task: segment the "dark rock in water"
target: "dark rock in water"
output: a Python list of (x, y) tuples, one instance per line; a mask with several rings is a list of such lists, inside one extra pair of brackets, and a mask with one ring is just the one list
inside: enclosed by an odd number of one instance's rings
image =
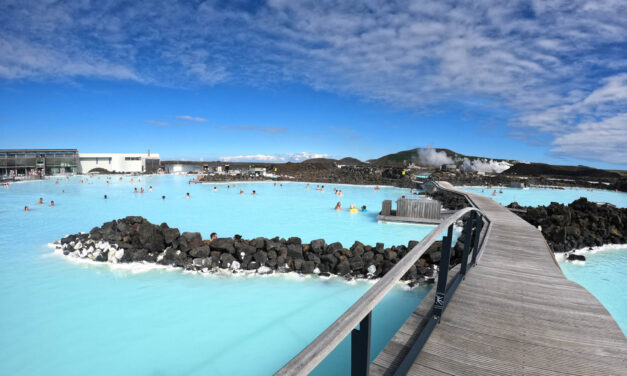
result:
[(266, 252), (261, 250), (259, 251), (253, 255), (253, 260), (257, 262), (258, 264), (262, 266), (265, 265), (268, 260), (268, 256)]
[(164, 240), (167, 246), (172, 245), (173, 245), (174, 240), (175, 241), (180, 237), (180, 233), (178, 229), (176, 228), (165, 228), (167, 229), (162, 229), (162, 232), (164, 236)]
[(575, 253), (570, 253), (567, 258), (567, 260), (572, 261), (586, 261), (586, 260), (585, 256), (581, 255), (573, 254)]
[[(250, 240), (239, 238), (221, 238), (211, 241), (203, 241), (199, 232), (180, 232), (164, 223), (158, 226), (150, 223), (141, 217), (130, 216), (116, 221), (106, 222), (101, 227), (92, 229), (88, 235), (83, 233), (66, 236), (59, 242), (63, 249), (63, 254), (75, 257), (88, 257), (92, 260), (102, 262), (151, 262), (183, 268), (190, 271), (206, 271), (217, 267), (230, 270), (235, 273), (240, 269), (255, 270), (260, 274), (269, 274), (275, 271), (284, 272), (296, 271), (304, 274), (317, 273), (323, 276), (331, 273), (348, 278), (376, 278), (381, 276), (393, 267), (409, 250), (403, 245), (384, 249), (381, 242), (375, 247), (356, 241), (348, 250), (339, 242), (328, 244), (322, 239), (317, 239), (308, 244), (302, 244), (302, 240), (296, 237), (267, 239), (262, 237)], [(437, 257), (438, 248), (421, 260), (425, 265), (417, 264), (405, 276), (410, 279), (433, 275), (433, 270), (427, 262)], [(566, 237), (577, 233), (577, 229), (566, 229)], [(624, 223), (621, 218), (612, 218), (613, 223)], [(608, 232), (617, 234), (621, 231), (617, 228)], [(595, 229), (594, 235), (600, 237)]]
[(297, 237), (291, 237), (287, 240), (287, 244), (294, 244), (301, 245), (302, 243), (302, 242), (301, 238)]
[(218, 238), (212, 241), (211, 242), (211, 248), (218, 251), (231, 253), (235, 253), (234, 240), (230, 238)]
[(90, 232), (89, 234), (92, 240), (93, 239), (94, 241), (98, 241), (102, 239), (102, 233), (100, 228), (98, 227), (94, 227)]
[(201, 234), (197, 232), (183, 232), (179, 238), (179, 247), (183, 252), (187, 252), (194, 248), (199, 247), (203, 245)]
[(230, 268), (235, 259), (231, 254), (227, 253), (222, 253), (220, 257), (220, 266), (221, 268), (226, 269)]
[(206, 245), (204, 245), (193, 249), (189, 251), (188, 255), (194, 258), (205, 258), (209, 257), (210, 253), (210, 247)]
[(301, 269), (302, 273), (307, 274), (312, 274), (316, 266), (315, 262), (311, 261), (304, 261), (302, 266)]
[(375, 251), (378, 253), (383, 253), (384, 251), (384, 244), (382, 243), (376, 243)]
[(417, 241), (411, 240), (413, 241), (409, 241), (408, 246), (407, 248), (411, 251), (413, 248), (419, 244), (419, 241)]
[(343, 261), (339, 262), (335, 269), (336, 274), (342, 276), (346, 275), (350, 273), (350, 265), (348, 261), (346, 260), (341, 260)]
[(319, 254), (323, 252), (323, 251), (326, 247), (326, 243), (324, 239), (315, 239), (317, 240), (313, 240), (310, 244), (311, 247), (314, 252)]
[(294, 259), (303, 259), (302, 246), (299, 244), (289, 244), (287, 247), (287, 253), (288, 257), (290, 257)]
[(341, 243), (339, 242), (335, 242), (328, 245), (325, 250), (325, 254), (332, 254), (336, 252), (341, 250), (343, 248)]

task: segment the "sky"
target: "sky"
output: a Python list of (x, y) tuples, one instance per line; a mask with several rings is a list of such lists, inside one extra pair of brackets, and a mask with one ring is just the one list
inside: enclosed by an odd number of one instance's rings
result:
[(431, 145), (470, 155), (559, 164), (581, 164), (603, 168), (627, 168), (627, 4), (624, 0), (514, 1), (391, 1), (387, 0), (301, 1), (99, 1), (1, 0), (0, 5), (0, 148), (78, 148), (80, 152), (158, 152), (162, 159), (216, 160), (295, 161), (318, 157), (373, 159), (389, 153)]

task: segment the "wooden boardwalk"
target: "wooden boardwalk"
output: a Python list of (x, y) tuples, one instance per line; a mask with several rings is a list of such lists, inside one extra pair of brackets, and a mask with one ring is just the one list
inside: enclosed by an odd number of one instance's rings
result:
[[(408, 375), (627, 375), (627, 340), (614, 320), (598, 300), (581, 286), (565, 278), (540, 232), (535, 228), (488, 197), (464, 192), (472, 203), (483, 212), (491, 222), (478, 265), (471, 269), (451, 300), (442, 318), (411, 367)], [(433, 302), (433, 291), (417, 309), (371, 365), (370, 375), (392, 375), (415, 340), (417, 330), (426, 320), (430, 320), (429, 311)], [(442, 189), (457, 190), (448, 183), (440, 183)]]

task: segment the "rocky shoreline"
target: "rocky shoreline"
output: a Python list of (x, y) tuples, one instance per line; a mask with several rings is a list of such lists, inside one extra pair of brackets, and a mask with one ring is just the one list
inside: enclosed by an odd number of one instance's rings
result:
[[(627, 208), (615, 208), (613, 205), (590, 202), (583, 197), (567, 205), (559, 204), (554, 202), (547, 206), (523, 207), (514, 202), (507, 207), (517, 209), (515, 213), (534, 226), (539, 228), (553, 252), (558, 253), (570, 252), (584, 248), (595, 247), (611, 244), (627, 244)], [(585, 260), (585, 256), (572, 254), (567, 255), (568, 260)]]
[[(374, 279), (382, 277), (387, 272), (419, 242), (411, 240), (407, 246), (402, 245), (385, 248), (381, 242), (372, 247), (356, 241), (349, 249), (338, 242), (327, 244), (323, 238), (304, 243), (297, 236), (287, 239), (276, 237), (271, 239), (262, 237), (246, 240), (237, 235), (232, 238), (219, 238), (212, 240), (203, 240), (199, 232), (181, 232), (175, 228), (170, 228), (165, 222), (157, 226), (138, 216), (130, 216), (125, 218), (104, 223), (101, 227), (95, 227), (88, 233), (69, 235), (56, 242), (54, 246), (66, 256), (87, 259), (97, 262), (122, 263), (143, 262), (178, 267), (190, 271), (209, 273), (223, 269), (234, 273), (249, 271), (264, 274), (293, 272), (323, 276), (335, 275), (346, 278)], [(435, 242), (417, 263), (401, 279), (412, 286), (432, 283), (437, 275), (437, 265), (440, 260), (441, 242)], [(452, 265), (460, 261), (463, 248), (461, 236), (452, 251)]]

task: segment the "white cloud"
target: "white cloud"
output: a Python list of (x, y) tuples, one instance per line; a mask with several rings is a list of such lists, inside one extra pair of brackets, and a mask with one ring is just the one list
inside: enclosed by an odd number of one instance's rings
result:
[(197, 122), (204, 123), (202, 122), (207, 122), (208, 120), (204, 118), (187, 115), (178, 115), (180, 116), (176, 116), (176, 118), (187, 121)]
[(164, 126), (168, 126), (170, 125), (169, 122), (154, 120), (145, 120), (145, 122), (155, 126), (160, 126), (160, 127)]
[(317, 158), (331, 158), (331, 156), (327, 154), (304, 152), (298, 153), (278, 154), (270, 155), (260, 154), (248, 155), (226, 156), (218, 158), (222, 161), (229, 162), (272, 162), (276, 163), (295, 162), (300, 162), (308, 159)]
[(560, 154), (618, 164), (625, 164), (627, 160), (627, 113), (623, 113), (616, 116), (597, 121), (582, 123), (577, 126), (574, 131), (556, 138), (553, 142), (552, 152)]
[[(621, 0), (570, 0), (518, 2), (487, 0), (472, 2), (444, 1), (401, 2), (381, 0), (335, 2), (330, 0), (274, 1), (247, 9), (236, 4), (159, 1), (155, 3), (111, 1), (103, 2), (49, 2), (34, 0), (3, 0), (0, 4), (0, 79), (32, 79), (88, 77), (134, 80), (155, 85), (186, 87), (226, 82), (254, 86), (274, 85), (278, 83), (303, 83), (314, 88), (425, 111), (453, 104), (479, 110), (495, 108), (513, 114), (510, 124), (516, 132), (538, 140), (538, 135), (557, 140), (571, 133), (578, 133), (580, 124), (596, 124), (612, 118), (625, 109), (627, 57), (624, 51), (627, 40), (626, 5)], [(591, 160), (600, 157), (600, 149), (587, 154)], [(616, 153), (609, 148), (602, 153)]]
[(287, 131), (287, 128), (282, 127), (270, 126), (247, 126), (217, 126), (216, 128), (224, 130), (248, 131), (258, 131), (266, 133), (279, 133)]

